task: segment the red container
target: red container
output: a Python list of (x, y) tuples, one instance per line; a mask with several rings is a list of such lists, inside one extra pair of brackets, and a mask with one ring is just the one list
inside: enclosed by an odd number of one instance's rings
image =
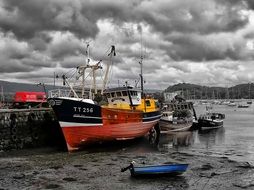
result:
[(47, 95), (43, 92), (35, 92), (19, 91), (21, 92), (16, 92), (14, 98), (14, 102), (17, 103), (25, 103), (32, 102), (43, 103), (47, 101), (46, 96)]

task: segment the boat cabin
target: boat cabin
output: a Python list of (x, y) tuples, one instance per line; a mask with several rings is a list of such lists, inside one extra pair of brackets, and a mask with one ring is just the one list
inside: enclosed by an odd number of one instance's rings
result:
[(129, 86), (125, 87), (122, 87), (107, 89), (104, 91), (104, 93), (106, 96), (109, 104), (127, 104), (132, 106), (136, 106), (141, 104), (141, 90), (139, 89), (134, 88)]
[(225, 119), (225, 114), (212, 112), (213, 113), (208, 112), (208, 113), (200, 115), (199, 119), (206, 119), (217, 120), (215, 119), (221, 120)]

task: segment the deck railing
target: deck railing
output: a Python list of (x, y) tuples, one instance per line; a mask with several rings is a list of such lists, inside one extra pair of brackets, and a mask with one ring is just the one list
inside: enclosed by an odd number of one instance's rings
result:
[(48, 96), (49, 98), (62, 97), (70, 97), (70, 93), (71, 94), (70, 90), (64, 89), (53, 89), (55, 90), (51, 90), (48, 92)]

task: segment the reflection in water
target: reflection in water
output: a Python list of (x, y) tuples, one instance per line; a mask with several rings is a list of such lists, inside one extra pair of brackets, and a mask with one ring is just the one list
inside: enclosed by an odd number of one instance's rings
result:
[[(229, 155), (233, 156), (239, 160), (245, 160), (249, 161), (254, 159), (254, 129), (253, 131), (254, 116), (253, 118), (254, 110), (252, 109), (243, 109), (235, 111), (232, 108), (221, 105), (216, 105), (215, 110), (221, 113), (225, 113), (226, 117), (224, 121), (224, 126), (218, 129), (207, 130), (203, 131), (195, 131), (177, 132), (169, 134), (161, 134), (158, 145), (154, 144), (155, 145), (150, 144), (147, 138), (143, 138), (132, 140), (119, 142), (119, 141), (104, 144), (99, 144), (98, 147), (92, 146), (90, 150), (91, 151), (121, 152), (122, 151), (135, 154), (137, 153), (156, 152), (160, 151), (164, 152), (177, 151), (182, 151), (205, 154), (222, 155)], [(197, 113), (203, 113), (205, 108), (200, 106), (197, 109)]]
[(225, 139), (225, 129), (226, 128), (222, 127), (221, 128), (209, 130), (202, 131), (202, 130), (198, 131), (194, 131), (178, 132), (166, 134), (162, 134), (159, 142), (158, 147), (160, 151), (165, 151), (171, 149), (177, 149), (183, 147), (188, 148), (192, 148), (196, 144), (200, 144), (205, 145), (206, 149), (208, 149), (215, 145), (219, 145), (224, 143)]
[(178, 132), (165, 134), (161, 135), (160, 140), (158, 145), (159, 149), (166, 149), (171, 148), (186, 147), (192, 145), (194, 142), (194, 133), (190, 131), (185, 131), (187, 132)]
[(199, 130), (198, 133), (198, 138), (201, 144), (207, 145), (206, 146), (207, 149), (212, 147), (212, 146), (216, 144), (220, 144), (224, 143), (225, 137), (225, 129), (224, 127), (220, 127), (222, 128), (207, 130)]

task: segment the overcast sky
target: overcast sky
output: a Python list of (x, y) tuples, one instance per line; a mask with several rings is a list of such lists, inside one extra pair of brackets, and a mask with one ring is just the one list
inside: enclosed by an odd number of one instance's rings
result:
[(214, 86), (230, 86), (254, 81), (254, 0), (127, 0), (11, 0), (0, 0), (0, 80), (33, 83), (42, 82), (48, 84), (53, 84), (54, 72), (60, 75), (69, 71), (85, 63), (86, 42), (90, 42), (90, 48), (91, 63), (97, 63), (101, 58), (103, 65), (109, 61), (107, 55), (112, 44), (116, 46), (116, 56), (113, 60), (113, 68), (110, 73), (110, 85), (123, 84), (127, 81), (131, 84), (138, 80), (140, 71), (139, 65), (142, 40), (144, 57), (143, 64), (143, 69), (146, 88), (165, 89), (170, 85), (183, 82)]

